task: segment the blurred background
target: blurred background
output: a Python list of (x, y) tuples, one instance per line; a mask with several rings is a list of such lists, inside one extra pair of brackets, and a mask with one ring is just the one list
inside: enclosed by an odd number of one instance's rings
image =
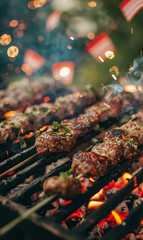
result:
[(32, 77), (48, 75), (53, 75), (56, 80), (64, 79), (63, 83), (67, 85), (71, 85), (83, 86), (90, 83), (99, 88), (110, 83), (123, 83), (125, 74), (132, 70), (133, 60), (142, 56), (143, 42), (142, 38), (143, 36), (142, 30), (143, 16), (143, 5), (142, 1), (137, 5), (138, 0), (97, 0), (93, 1), (87, 0), (35, 0), (31, 1), (23, 0), (1, 0), (0, 5), (0, 88), (4, 87), (10, 82), (14, 80), (19, 80), (24, 77)]

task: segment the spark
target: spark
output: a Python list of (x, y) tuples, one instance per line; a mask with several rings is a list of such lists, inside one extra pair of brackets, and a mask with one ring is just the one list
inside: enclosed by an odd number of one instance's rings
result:
[(70, 36), (70, 39), (72, 40), (76, 39), (72, 36)]
[(105, 52), (105, 56), (109, 59), (113, 59), (115, 56), (115, 55), (113, 51), (109, 51), (109, 50)]
[(101, 62), (104, 62), (103, 58), (100, 56), (97, 57), (99, 58)]
[(131, 27), (131, 33), (133, 36), (133, 27)]
[(112, 75), (113, 79), (116, 80), (117, 80), (117, 78), (113, 73)]

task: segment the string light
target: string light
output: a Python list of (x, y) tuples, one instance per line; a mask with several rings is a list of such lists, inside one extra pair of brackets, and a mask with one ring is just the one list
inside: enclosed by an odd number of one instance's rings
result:
[(16, 46), (12, 46), (10, 47), (9, 47), (7, 51), (7, 55), (10, 57), (12, 57), (12, 58), (17, 56), (19, 52), (18, 48)]
[(8, 34), (3, 34), (0, 38), (0, 44), (3, 45), (9, 45), (11, 41), (11, 36)]

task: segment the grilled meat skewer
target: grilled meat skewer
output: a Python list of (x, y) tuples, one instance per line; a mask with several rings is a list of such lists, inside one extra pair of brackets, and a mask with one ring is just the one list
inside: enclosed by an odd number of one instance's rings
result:
[(4, 121), (0, 123), (0, 144), (5, 143), (6, 143), (8, 139), (12, 140), (16, 139), (16, 138), (20, 132), (25, 133), (29, 131), (34, 131), (45, 125), (50, 121), (54, 119), (58, 119), (60, 120), (64, 118), (64, 117), (71, 116), (77, 112), (82, 110), (85, 106), (89, 105), (96, 101), (97, 97), (97, 93), (93, 90), (89, 90), (83, 89), (85, 90), (79, 90), (79, 91), (72, 94), (65, 95), (64, 97), (58, 97), (54, 103), (44, 103), (40, 105), (31, 106), (27, 108), (25, 112), (23, 113), (16, 114), (16, 116), (8, 118)]
[(91, 129), (99, 123), (107, 120), (112, 117), (117, 117), (121, 115), (122, 109), (126, 109), (127, 107), (131, 106), (132, 103), (141, 105), (143, 98), (143, 93), (138, 91), (138, 95), (135, 93), (132, 94), (132, 98), (131, 99), (131, 94), (127, 95), (127, 93), (119, 94), (116, 96), (114, 96), (110, 102), (106, 101), (106, 96), (101, 102), (97, 103), (90, 107), (85, 109), (84, 113), (79, 115), (78, 117), (70, 120), (64, 120), (59, 124), (57, 124), (57, 129), (54, 125), (49, 126), (48, 130), (40, 135), (36, 140), (35, 145), (37, 149), (38, 152), (46, 148), (50, 152), (56, 152), (69, 151), (73, 148), (76, 143), (77, 138), (84, 136), (89, 132), (91, 131)]
[[(84, 176), (89, 176), (98, 177), (105, 174), (109, 166), (117, 165), (118, 162), (121, 161), (125, 159), (130, 159), (140, 154), (139, 146), (143, 146), (143, 125), (142, 127), (143, 119), (143, 110), (136, 115), (137, 118), (134, 120), (130, 120), (119, 128), (113, 129), (107, 132), (104, 137), (102, 143), (97, 144), (92, 148), (91, 152), (81, 152), (77, 153), (73, 156), (72, 167), (72, 172), (73, 170), (75, 176), (81, 174)], [(103, 161), (100, 160), (102, 159)]]
[[(142, 127), (143, 119), (143, 109), (136, 115), (135, 119), (130, 120), (125, 124), (119, 128), (113, 129), (107, 132), (104, 137), (103, 142), (95, 145), (90, 152), (81, 152), (76, 153), (73, 157), (72, 164), (71, 168), (74, 175), (74, 178), (73, 176), (61, 180), (58, 176), (51, 177), (45, 180), (43, 184), (43, 191), (49, 195), (56, 194), (66, 200), (71, 200), (77, 197), (81, 192), (80, 186), (78, 192), (78, 186), (80, 182), (76, 185), (75, 184), (76, 188), (75, 193), (71, 183), (74, 180), (76, 176), (89, 177), (98, 178), (106, 173), (108, 168), (127, 158), (131, 158), (140, 154), (139, 146), (143, 145), (143, 125)], [(68, 187), (68, 192), (66, 191)]]
[(31, 82), (27, 79), (23, 79), (20, 81), (11, 83), (4, 92), (4, 90), (1, 90), (0, 93), (0, 116), (2, 119), (2, 115), (7, 112), (10, 111), (15, 110), (20, 108), (24, 109), (30, 104), (32, 104), (37, 101), (42, 100), (42, 97), (48, 92), (54, 91), (58, 88), (56, 83), (50, 79), (45, 78), (39, 81), (35, 81)]

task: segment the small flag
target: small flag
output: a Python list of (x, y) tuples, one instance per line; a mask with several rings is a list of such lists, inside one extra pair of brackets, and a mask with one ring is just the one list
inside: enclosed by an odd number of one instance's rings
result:
[(53, 77), (57, 80), (61, 80), (61, 81), (64, 85), (68, 85), (72, 83), (73, 78), (74, 74), (74, 63), (72, 62), (61, 62), (53, 64), (52, 69)]
[(51, 31), (56, 28), (59, 24), (61, 15), (61, 12), (57, 10), (58, 11), (55, 11), (49, 15), (46, 21), (46, 30)]
[(24, 64), (28, 65), (31, 69), (32, 72), (36, 71), (41, 68), (44, 64), (45, 62), (45, 58), (44, 58), (36, 52), (30, 49), (28, 49), (25, 54), (24, 59)]
[(120, 8), (124, 16), (129, 23), (134, 17), (143, 7), (143, 0), (126, 0), (124, 1), (120, 4)]
[(111, 58), (107, 56), (111, 55), (109, 56), (113, 55), (114, 57), (115, 47), (111, 39), (108, 35), (109, 34), (102, 32), (104, 33), (102, 33), (96, 37), (93, 41), (89, 43), (86, 47), (87, 52), (88, 52), (99, 62), (104, 62), (107, 58)]

